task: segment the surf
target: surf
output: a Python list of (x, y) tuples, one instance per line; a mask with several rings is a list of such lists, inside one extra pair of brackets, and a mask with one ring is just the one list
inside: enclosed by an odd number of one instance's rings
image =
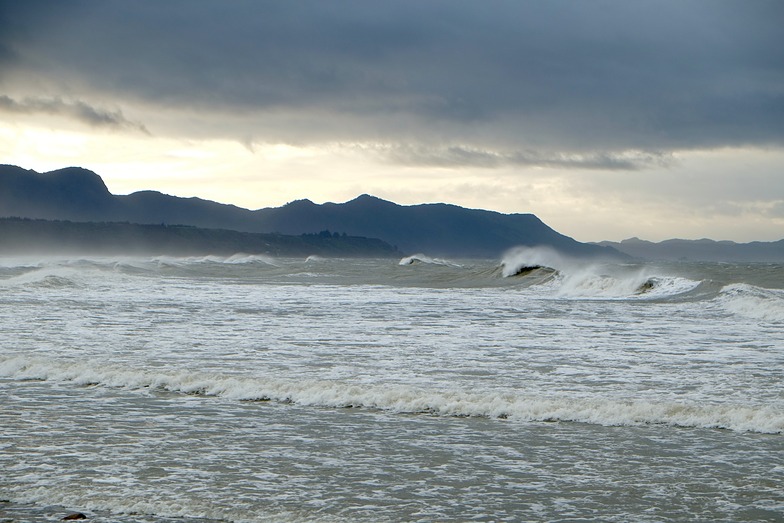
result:
[(755, 320), (776, 323), (784, 323), (784, 290), (778, 289), (768, 289), (742, 283), (728, 285), (722, 288), (716, 300), (723, 309), (734, 314)]
[(784, 411), (768, 405), (712, 404), (683, 401), (622, 400), (614, 397), (588, 396), (572, 396), (558, 393), (541, 396), (529, 391), (469, 391), (457, 389), (432, 389), (400, 384), (373, 385), (331, 380), (305, 379), (301, 380), (208, 373), (184, 369), (153, 371), (89, 361), (84, 362), (21, 356), (0, 358), (0, 376), (16, 380), (34, 380), (70, 383), (76, 386), (95, 386), (119, 388), (134, 391), (145, 390), (249, 402), (271, 402), (321, 408), (348, 408), (369, 409), (396, 414), (418, 414), (445, 417), (474, 417), (525, 422), (575, 422), (609, 426), (631, 426), (660, 425), (777, 434), (784, 432)]
[(546, 247), (520, 247), (508, 251), (501, 260), (501, 273), (506, 279), (540, 273), (548, 273), (553, 277), (539, 282), (548, 284), (544, 295), (554, 298), (593, 299), (660, 299), (673, 297), (692, 292), (701, 285), (702, 281), (671, 275), (653, 273), (651, 268), (644, 264), (631, 264), (603, 263), (596, 261), (568, 257)]
[(432, 258), (422, 253), (418, 253), (401, 259), (398, 264), (402, 266), (408, 265), (412, 265), (420, 263), (434, 265), (438, 265), (450, 267), (461, 267), (460, 264), (441, 258)]

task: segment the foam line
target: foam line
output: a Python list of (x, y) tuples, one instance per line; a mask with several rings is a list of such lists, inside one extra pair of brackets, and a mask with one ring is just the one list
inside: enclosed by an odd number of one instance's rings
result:
[(0, 376), (21, 380), (33, 379), (122, 388), (133, 390), (146, 388), (177, 393), (219, 397), (242, 401), (271, 401), (309, 406), (370, 408), (395, 413), (421, 413), (443, 416), (499, 418), (526, 421), (569, 421), (611, 426), (658, 424), (685, 427), (726, 429), (741, 432), (753, 432), (777, 434), (784, 432), (784, 410), (770, 406), (639, 401), (597, 397), (571, 397), (555, 394), (545, 396), (516, 392), (469, 392), (458, 390), (432, 390), (402, 385), (372, 386), (333, 381), (279, 379), (275, 378), (234, 376), (186, 371), (154, 372), (90, 362), (74, 362), (17, 356), (0, 358)]

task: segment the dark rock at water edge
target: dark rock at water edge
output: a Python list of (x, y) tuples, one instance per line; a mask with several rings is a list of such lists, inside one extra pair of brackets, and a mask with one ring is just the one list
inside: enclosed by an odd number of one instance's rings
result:
[(9, 500), (2, 500), (0, 503), (0, 523), (49, 523), (56, 521), (64, 520), (64, 515), (68, 516), (80, 514), (87, 519), (87, 516), (79, 512), (75, 512), (65, 507), (57, 505), (43, 506), (25, 503), (16, 503)]

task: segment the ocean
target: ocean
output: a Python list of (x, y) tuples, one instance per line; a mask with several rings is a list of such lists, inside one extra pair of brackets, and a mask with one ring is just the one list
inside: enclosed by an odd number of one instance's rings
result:
[(83, 512), (92, 522), (551, 521), (659, 522), (680, 521), (784, 521), (784, 264), (594, 263), (565, 259), (544, 249), (518, 249), (497, 260), (442, 260), (420, 255), (402, 259), (277, 259), (261, 256), (0, 258), (0, 523), (56, 521), (72, 512)]

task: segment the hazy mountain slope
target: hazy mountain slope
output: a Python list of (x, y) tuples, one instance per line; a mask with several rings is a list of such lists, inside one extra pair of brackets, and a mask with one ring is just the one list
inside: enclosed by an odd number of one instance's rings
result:
[(183, 198), (171, 196), (154, 191), (141, 191), (132, 194), (114, 197), (118, 204), (117, 211), (118, 219), (135, 223), (152, 223), (183, 224), (209, 228), (218, 228), (235, 230), (245, 232), (269, 232), (257, 226), (252, 212), (232, 205), (222, 204), (198, 198)]
[(227, 230), (207, 229), (190, 226), (172, 226), (145, 224), (64, 221), (18, 218), (0, 218), (0, 254), (20, 255), (25, 254), (128, 254), (185, 256), (214, 254), (219, 255), (229, 255), (237, 253), (262, 254), (277, 256), (303, 256), (314, 255), (348, 257), (400, 257), (401, 253), (388, 244), (378, 239), (339, 235), (316, 234), (312, 235), (289, 235), (250, 233)]

